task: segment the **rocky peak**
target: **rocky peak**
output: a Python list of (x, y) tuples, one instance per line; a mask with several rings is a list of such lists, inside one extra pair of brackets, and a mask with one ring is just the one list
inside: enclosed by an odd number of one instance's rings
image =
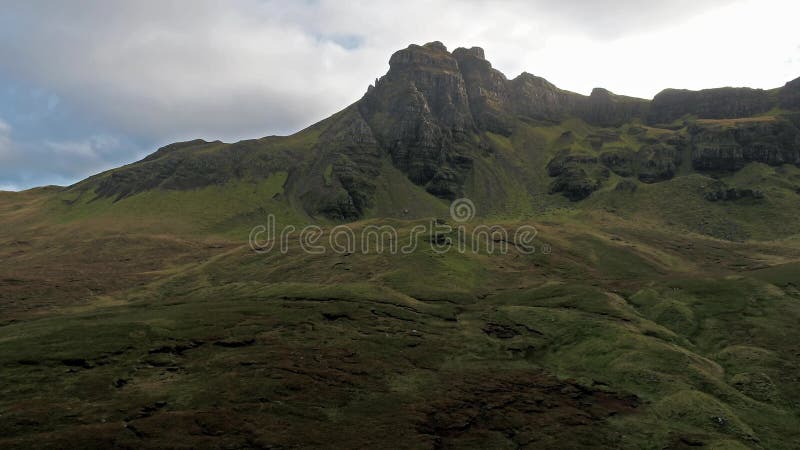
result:
[(558, 88), (547, 80), (541, 77), (532, 74), (528, 72), (522, 72), (520, 75), (512, 80), (513, 82), (526, 85), (537, 88), (551, 90), (557, 90)]
[(408, 175), (409, 179), (439, 196), (451, 198), (457, 195), (458, 186), (465, 175), (464, 170), (466, 158), (460, 146), (475, 129), (465, 82), (456, 59), (439, 41), (422, 45), (412, 45), (395, 53), (390, 59), (390, 69), (362, 99), (358, 106), (361, 114), (372, 129), (377, 140), (390, 154), (395, 165)]
[(394, 53), (389, 59), (390, 70), (387, 76), (391, 76), (395, 74), (409, 71), (432, 70), (438, 70), (454, 72), (458, 72), (458, 64), (442, 43), (437, 41), (420, 46), (415, 44), (410, 45), (405, 49), (400, 50)]
[(434, 41), (424, 44), (424, 47), (427, 48), (441, 52), (448, 52), (447, 47), (440, 41)]
[(439, 196), (448, 198), (457, 195), (475, 154), (480, 152), (479, 136), (485, 131), (506, 135), (512, 134), (518, 116), (554, 122), (576, 115), (593, 124), (615, 125), (635, 117), (643, 117), (648, 101), (615, 95), (605, 90), (597, 90), (589, 97), (560, 89), (543, 78), (525, 72), (511, 81), (488, 61), (482, 48), (458, 48), (450, 54), (441, 42), (436, 41), (423, 45), (411, 45), (393, 54), (390, 59), (390, 69), (362, 99), (358, 105), (359, 112), (372, 130), (376, 140), (391, 156), (394, 164), (409, 176), (411, 180)]
[(597, 87), (595, 87), (590, 94), (590, 97), (594, 97), (609, 98), (614, 94), (612, 93), (608, 90), (603, 88)]
[(453, 51), (453, 55), (458, 59), (466, 57), (472, 57), (481, 60), (485, 60), (485, 54), (484, 50), (480, 47), (472, 47), (468, 49), (463, 47), (460, 47)]
[(575, 110), (581, 96), (577, 94), (559, 89), (546, 79), (524, 72), (510, 82), (511, 96), (514, 100), (513, 109), (516, 114), (542, 120), (559, 121), (565, 118), (570, 112)]
[(452, 54), (458, 63), (459, 69), (463, 72), (484, 72), (492, 70), (492, 66), (490, 62), (485, 59), (485, 55), (483, 49), (475, 47), (468, 49), (461, 47), (454, 50)]
[(422, 46), (412, 45), (393, 54), (390, 60), (390, 69), (386, 76), (379, 80), (378, 85), (370, 94), (385, 106), (393, 105), (392, 113), (399, 113), (398, 107), (406, 108), (410, 107), (430, 113), (430, 119), (460, 134), (472, 127), (472, 120), (469, 108), (466, 90), (457, 60), (449, 53), (444, 45), (437, 41)]
[(574, 113), (590, 123), (602, 126), (617, 126), (627, 121), (637, 118), (645, 118), (647, 114), (650, 102), (646, 100), (630, 97), (615, 94), (608, 90), (603, 88), (594, 88), (589, 97), (579, 100), (577, 111)]

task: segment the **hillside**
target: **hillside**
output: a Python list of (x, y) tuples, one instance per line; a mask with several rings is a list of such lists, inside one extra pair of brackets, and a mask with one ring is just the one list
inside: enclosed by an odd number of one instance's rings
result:
[[(800, 318), (800, 78), (774, 90), (727, 88), (693, 91), (667, 89), (648, 101), (596, 89), (588, 96), (567, 92), (527, 72), (511, 80), (491, 66), (480, 48), (448, 50), (436, 42), (410, 46), (391, 55), (389, 71), (348, 108), (295, 134), (228, 143), (198, 140), (168, 145), (140, 161), (93, 176), (70, 187), (45, 187), (17, 193), (0, 192), (0, 432), (1, 448), (363, 448), (739, 448), (793, 449), (800, 440), (800, 387), (796, 324)], [(310, 224), (326, 243), (342, 224), (355, 234), (391, 226), (395, 246), (421, 239), (410, 251), (353, 250), (312, 252), (297, 235)], [(254, 252), (251, 230), (273, 215), (279, 229), (295, 226), (284, 249)], [(467, 222), (451, 212), (451, 200), (469, 198), (477, 215)], [(416, 234), (417, 227), (451, 226), (440, 234)], [(514, 230), (535, 229), (534, 239), (523, 240)], [(479, 229), (501, 231), (481, 242)]]
[[(199, 140), (167, 145), (139, 162), (92, 177), (65, 190), (58, 197), (72, 204), (63, 214), (123, 214), (146, 203), (145, 211), (160, 214), (174, 210), (169, 202), (155, 209), (151, 197), (172, 198), (184, 208), (209, 194), (209, 201), (231, 204), (207, 219), (206, 230), (218, 232), (252, 225), (252, 219), (266, 210), (279, 212), (284, 223), (347, 221), (379, 217), (410, 219), (442, 214), (449, 200), (466, 196), (476, 203), (479, 216), (526, 217), (558, 209), (582, 210), (610, 209), (667, 223), (678, 229), (738, 240), (794, 236), (800, 229), (791, 213), (800, 199), (800, 108), (797, 103), (800, 79), (772, 91), (738, 88), (709, 89), (704, 91), (664, 90), (651, 101), (616, 95), (598, 87), (588, 97), (559, 89), (542, 78), (525, 73), (511, 80), (491, 67), (480, 48), (448, 50), (438, 42), (397, 51), (390, 59), (390, 69), (359, 101), (337, 114), (288, 137), (275, 136), (229, 144)], [(257, 196), (242, 204), (243, 189)], [(741, 230), (733, 235), (722, 230), (726, 227)]]

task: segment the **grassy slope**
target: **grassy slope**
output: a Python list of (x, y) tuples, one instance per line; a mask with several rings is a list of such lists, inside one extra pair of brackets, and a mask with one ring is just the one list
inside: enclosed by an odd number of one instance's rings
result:
[[(735, 185), (767, 185), (764, 202), (709, 203), (698, 194), (707, 177), (687, 174), (671, 181), (639, 187), (634, 194), (613, 193), (614, 177), (579, 206), (548, 194), (544, 168), (564, 131), (573, 131), (576, 147), (593, 154), (586, 140), (595, 131), (575, 120), (555, 126), (522, 126), (511, 137), (491, 136), (494, 154), (479, 161), (466, 189), (481, 213), (513, 228), (523, 216), (540, 231), (537, 246), (550, 245), (551, 254), (436, 254), (423, 245), (410, 255), (352, 254), (306, 255), (295, 244), (287, 254), (255, 255), (244, 245), (249, 227), (264, 221), (265, 212), (277, 213), (279, 225), (308, 223), (284, 190), (286, 174), (189, 191), (152, 191), (115, 202), (47, 189), (0, 195), (0, 365), (4, 373), (0, 383), (0, 446), (152, 447), (162, 445), (193, 447), (367, 446), (390, 439), (393, 447), (573, 447), (674, 448), (701, 443), (717, 448), (791, 448), (800, 438), (795, 324), (800, 318), (800, 243), (793, 215), (798, 203), (791, 189), (798, 169), (752, 165), (727, 179)], [(385, 167), (372, 220), (353, 225), (393, 223), (406, 233), (420, 221), (378, 219), (389, 216), (445, 216), (448, 207)], [(726, 232), (732, 220), (746, 242), (732, 242), (707, 236)]]

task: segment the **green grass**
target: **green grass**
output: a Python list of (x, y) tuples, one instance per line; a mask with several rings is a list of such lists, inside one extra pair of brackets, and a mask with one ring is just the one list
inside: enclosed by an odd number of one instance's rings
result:
[[(564, 147), (594, 155), (611, 146), (636, 147), (669, 131), (646, 127), (637, 135), (622, 126), (619, 141), (592, 148), (592, 136), (605, 131), (574, 119), (550, 126), (519, 121), (510, 137), (485, 133), (486, 152), (476, 155), (463, 192), (476, 203), (479, 217), (467, 225), (536, 225), (536, 253), (435, 253), (424, 238), (413, 253), (306, 254), (293, 239), (288, 253), (254, 254), (245, 243), (250, 229), (275, 213), (279, 225), (317, 223), (328, 233), (336, 223), (312, 217), (303, 209), (302, 184), (286, 172), (184, 191), (156, 189), (115, 201), (71, 190), (44, 189), (15, 194), (0, 192), (0, 303), (0, 444), (3, 448), (54, 447), (373, 447), (388, 443), (394, 448), (462, 447), (667, 448), (701, 444), (709, 448), (793, 448), (800, 439), (800, 415), (796, 325), (800, 319), (800, 225), (796, 222), (798, 168), (751, 164), (735, 174), (716, 175), (733, 187), (757, 187), (767, 194), (761, 201), (708, 202), (702, 194), (713, 178), (693, 172), (685, 160), (675, 179), (653, 184), (638, 183), (634, 194), (613, 191), (621, 177), (613, 175), (585, 201), (574, 203), (548, 192), (547, 162)], [(403, 244), (414, 226), (449, 215), (448, 204), (415, 185), (386, 159), (375, 182), (375, 201), (363, 221), (350, 224), (357, 232), (371, 225), (395, 225)], [(311, 155), (323, 129), (315, 128), (268, 145), (302, 148)], [(334, 170), (323, 162), (314, 173), (315, 182), (331, 188)]]
[(282, 199), (283, 187), (287, 177), (287, 172), (279, 172), (259, 182), (241, 181), (186, 191), (158, 189), (134, 195), (118, 201), (111, 198), (96, 198), (90, 193), (79, 194), (74, 192), (61, 193), (48, 201), (47, 213), (63, 225), (89, 221), (99, 221), (131, 231), (159, 229), (166, 233), (184, 232), (215, 233), (231, 237), (240, 236), (254, 226), (265, 222), (267, 214), (274, 214), (281, 224), (298, 224), (307, 220)]
[[(551, 244), (552, 254), (435, 254), (424, 245), (408, 256), (368, 253), (307, 255), (293, 243), (288, 254), (256, 255), (244, 247), (230, 246), (194, 261), (150, 274), (149, 281), (88, 299), (83, 303), (0, 325), (0, 354), (4, 447), (24, 446), (36, 440), (71, 445), (162, 445), (179, 442), (188, 446), (273, 444), (323, 446), (322, 433), (337, 430), (336, 444), (356, 446), (382, 441), (380, 430), (403, 430), (396, 447), (415, 447), (431, 438), (421, 430), (459, 420), (447, 414), (472, 414), (469, 406), (503, 395), (552, 395), (543, 387), (516, 387), (519, 380), (546, 375), (561, 390), (582, 389), (597, 418), (577, 427), (558, 420), (560, 408), (539, 416), (518, 412), (514, 403), (496, 407), (516, 423), (493, 422), (495, 427), (521, 430), (537, 416), (540, 444), (545, 446), (551, 432), (577, 447), (590, 445), (582, 433), (590, 431), (609, 446), (624, 448), (662, 448), (681, 439), (724, 448), (789, 448), (797, 436), (797, 394), (794, 324), (800, 319), (798, 291), (791, 284), (797, 263), (776, 263), (797, 258), (798, 246), (724, 243), (704, 237), (638, 228), (611, 215), (589, 218), (560, 215), (537, 225), (539, 244)], [(520, 438), (479, 428), (453, 433), (447, 442), (518, 446)], [(619, 400), (600, 400), (598, 396), (622, 399), (634, 394), (642, 405), (609, 418), (595, 413)], [(694, 252), (715, 256), (714, 247), (725, 263), (707, 265)], [(405, 236), (418, 221), (389, 221)], [(748, 269), (755, 260), (777, 262), (769, 269)], [(568, 405), (570, 396), (548, 399), (553, 405)], [(258, 431), (241, 429), (241, 419), (257, 425)], [(478, 422), (496, 419), (477, 408)], [(178, 430), (170, 442), (162, 440), (166, 429)], [(430, 405), (437, 405), (440, 416), (427, 416)], [(191, 431), (201, 424), (213, 437)], [(672, 248), (659, 244), (669, 235)], [(92, 426), (91, 440), (82, 430)]]

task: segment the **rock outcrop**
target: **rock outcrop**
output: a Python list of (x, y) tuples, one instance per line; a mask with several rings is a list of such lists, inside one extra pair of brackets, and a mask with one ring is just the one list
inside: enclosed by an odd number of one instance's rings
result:
[(724, 183), (719, 181), (713, 184), (704, 194), (704, 198), (709, 201), (715, 202), (720, 201), (734, 201), (744, 199), (753, 199), (757, 200), (765, 198), (762, 191), (755, 189), (746, 188), (742, 189), (728, 186)]
[(676, 146), (663, 143), (644, 145), (638, 152), (628, 148), (617, 148), (603, 152), (600, 156), (601, 163), (619, 176), (626, 177), (636, 176), (641, 182), (652, 183), (670, 179), (674, 176), (681, 161), (681, 153)]
[(688, 115), (692, 115), (702, 119), (715, 119), (748, 117), (766, 112), (776, 105), (774, 97), (767, 91), (759, 89), (727, 87), (695, 91), (675, 89), (666, 89), (655, 96), (649, 109), (648, 121), (652, 124), (667, 124)]
[(321, 134), (319, 146), (323, 152), (314, 169), (309, 169), (311, 173), (329, 173), (328, 177), (315, 177), (311, 180), (306, 180), (301, 189), (301, 197), (306, 205), (306, 210), (322, 214), (335, 220), (354, 220), (362, 216), (373, 204), (374, 193), (376, 189), (375, 178), (379, 175), (382, 162), (382, 153), (371, 129), (355, 108), (349, 108), (342, 117)]
[(781, 107), (790, 110), (800, 110), (800, 77), (794, 80), (789, 82), (782, 88), (780, 90), (778, 95)]
[(601, 181), (590, 176), (584, 168), (580, 167), (568, 167), (560, 172), (550, 186), (549, 193), (561, 193), (567, 198), (572, 201), (577, 201), (582, 200), (590, 195), (600, 187)]
[(598, 157), (578, 152), (572, 152), (568, 149), (563, 149), (548, 163), (547, 168), (549, 177), (554, 177), (549, 190), (550, 194), (561, 193), (571, 201), (579, 201), (589, 196), (601, 186), (602, 182), (608, 178), (610, 174), (607, 168), (598, 165)]
[(793, 164), (800, 165), (800, 130), (789, 121), (782, 119), (768, 118), (770, 119), (714, 122), (699, 122), (689, 128), (692, 145), (692, 165), (696, 170), (713, 171), (734, 171), (740, 169), (750, 162), (759, 162), (775, 166), (783, 164)]
[(642, 147), (637, 154), (638, 170), (638, 177), (640, 181), (647, 183), (653, 183), (666, 180), (673, 178), (681, 161), (681, 154), (678, 146), (665, 143), (656, 143), (658, 144), (647, 145)]
[(373, 131), (378, 143), (389, 153), (394, 164), (415, 183), (423, 186), (434, 195), (451, 199), (457, 196), (471, 161), (469, 156), (471, 143), (467, 141), (467, 136), (475, 130), (465, 83), (456, 60), (440, 42), (434, 42), (421, 46), (413, 45), (396, 53), (390, 58), (390, 71), (377, 82), (359, 102), (358, 109)]
[(599, 126), (618, 126), (626, 122), (639, 118), (647, 117), (650, 102), (642, 99), (614, 94), (605, 89), (599, 88), (594, 88), (589, 97), (580, 97), (577, 109), (575, 114), (587, 122)]
[(476, 126), (480, 129), (504, 135), (511, 134), (511, 118), (509, 114), (512, 110), (512, 94), (509, 89), (509, 82), (503, 74), (492, 67), (491, 63), (485, 59), (484, 50), (478, 47), (473, 47), (469, 49), (459, 48), (452, 53), (457, 62), (466, 86), (470, 107)]

